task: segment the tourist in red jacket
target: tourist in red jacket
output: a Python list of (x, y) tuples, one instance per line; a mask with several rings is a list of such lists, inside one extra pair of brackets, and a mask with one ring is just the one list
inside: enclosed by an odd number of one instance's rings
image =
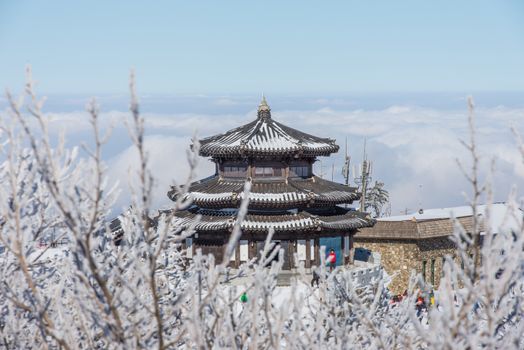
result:
[(330, 267), (330, 273), (335, 268), (336, 264), (336, 254), (334, 249), (331, 249), (327, 259), (328, 262)]

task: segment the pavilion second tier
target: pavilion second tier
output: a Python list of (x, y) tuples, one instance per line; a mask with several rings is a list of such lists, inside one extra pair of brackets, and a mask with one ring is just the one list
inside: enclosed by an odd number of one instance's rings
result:
[[(349, 204), (360, 198), (360, 194), (355, 187), (350, 187), (313, 176), (309, 178), (293, 178), (277, 180), (251, 180), (251, 190), (249, 196), (249, 208), (288, 209), (292, 208), (313, 207), (332, 206), (338, 204)], [(241, 179), (226, 179), (214, 176), (192, 184), (187, 194), (192, 200), (194, 205), (204, 208), (238, 208), (244, 196), (243, 192), (245, 180)], [(177, 196), (176, 190), (172, 189), (168, 194), (172, 200), (176, 200)]]
[[(248, 213), (240, 225), (243, 234), (267, 234), (271, 228), (278, 234), (293, 233), (298, 234), (309, 232), (319, 236), (336, 232), (342, 232), (372, 226), (375, 220), (371, 218), (368, 214), (338, 207), (325, 211), (303, 211), (295, 213), (281, 213), (269, 214), (265, 212), (260, 214)], [(236, 210), (214, 210), (194, 208), (189, 210), (175, 213), (175, 222), (177, 227), (182, 229), (192, 227), (200, 234), (210, 233), (229, 232), (233, 229), (238, 219)]]

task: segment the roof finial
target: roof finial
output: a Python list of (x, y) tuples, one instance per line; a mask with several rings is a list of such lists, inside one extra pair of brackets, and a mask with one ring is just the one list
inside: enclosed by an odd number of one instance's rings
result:
[(262, 99), (258, 107), (258, 117), (261, 118), (270, 118), (270, 109), (269, 105), (268, 105), (264, 94), (262, 94)]

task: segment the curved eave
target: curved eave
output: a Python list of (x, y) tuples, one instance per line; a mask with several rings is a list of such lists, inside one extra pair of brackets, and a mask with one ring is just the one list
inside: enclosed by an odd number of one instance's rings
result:
[[(253, 214), (247, 215), (245, 219), (241, 224), (241, 232), (248, 233), (267, 232), (271, 229), (275, 229), (275, 233), (296, 232), (320, 232), (352, 230), (372, 226), (375, 221), (357, 211), (352, 211), (345, 214), (328, 216), (316, 215), (306, 212), (302, 212), (292, 215), (261, 215)], [(223, 212), (217, 212), (217, 215), (204, 214), (200, 215), (186, 211), (186, 212), (175, 213), (176, 219), (174, 224), (179, 227), (194, 227), (197, 232), (226, 232), (232, 230), (237, 220), (234, 215), (219, 215)]]
[(250, 148), (239, 146), (233, 146), (229, 147), (225, 146), (210, 146), (208, 147), (201, 147), (198, 155), (205, 157), (226, 158), (265, 157), (293, 157), (298, 156), (306, 158), (312, 158), (322, 156), (328, 156), (339, 151), (339, 145), (332, 145), (319, 148), (298, 147), (277, 149), (269, 148)]
[[(349, 204), (360, 198), (360, 193), (356, 192), (357, 189), (315, 177), (307, 179), (288, 179), (288, 181), (270, 182), (252, 181), (252, 191), (249, 196), (249, 208), (283, 208), (329, 206), (340, 204)], [(215, 208), (224, 207), (235, 208), (239, 206), (243, 198), (243, 192), (244, 182), (237, 180), (223, 180), (216, 176), (193, 184), (190, 188), (187, 196), (191, 197), (193, 204), (205, 208)], [(176, 200), (176, 193), (174, 189), (167, 194), (172, 200)]]
[[(350, 204), (359, 198), (358, 194), (345, 195), (339, 196), (333, 194), (324, 196), (322, 195), (311, 197), (291, 192), (282, 194), (278, 196), (264, 196), (258, 197), (256, 193), (251, 193), (249, 197), (249, 207), (254, 209), (275, 208), (287, 209), (292, 208), (333, 206), (339, 204)], [(192, 193), (192, 203), (203, 208), (238, 208), (243, 197), (242, 195), (237, 196), (236, 193), (226, 193), (214, 195), (209, 195), (202, 193)]]

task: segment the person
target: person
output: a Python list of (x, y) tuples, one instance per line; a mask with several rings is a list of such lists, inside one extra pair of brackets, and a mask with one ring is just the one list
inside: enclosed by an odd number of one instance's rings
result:
[(430, 306), (430, 307), (434, 306), (435, 303), (435, 299), (434, 292), (432, 289), (429, 296)]
[(421, 320), (422, 320), (423, 314), (422, 314), (425, 308), (426, 308), (424, 299), (420, 293), (419, 293), (417, 298), (416, 305), (416, 316)]
[(390, 303), (393, 308), (394, 307), (400, 302), (399, 295), (395, 295), (391, 298)]
[(314, 286), (316, 283), (317, 287), (319, 286), (320, 276), (314, 269), (313, 274), (313, 276), (311, 282), (311, 287), (315, 287)]
[(248, 299), (247, 297), (247, 293), (245, 292), (243, 292), (240, 298), (240, 301), (243, 303), (247, 303)]
[(330, 272), (332, 272), (336, 265), (336, 254), (334, 248), (330, 249), (330, 252), (327, 259), (330, 267)]

